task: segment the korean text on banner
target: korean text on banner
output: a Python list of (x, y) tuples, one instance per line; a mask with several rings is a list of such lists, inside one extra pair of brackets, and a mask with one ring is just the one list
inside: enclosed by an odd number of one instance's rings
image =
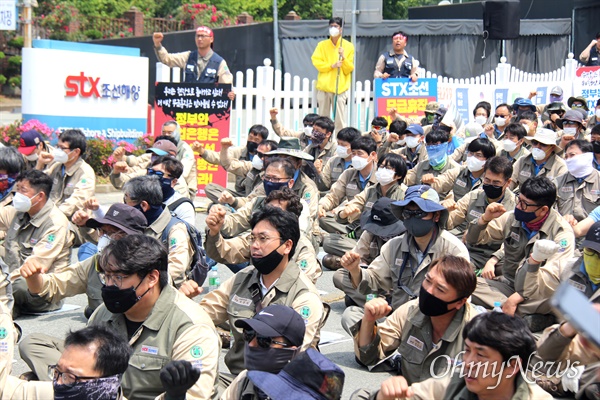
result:
[(0, 30), (16, 30), (17, 11), (16, 6), (16, 0), (0, 0)]
[[(171, 120), (176, 120), (181, 128), (181, 139), (191, 144), (197, 141), (204, 145), (205, 149), (219, 151), (221, 139), (229, 137), (231, 103), (227, 96), (231, 89), (231, 85), (227, 84), (168, 83), (157, 83), (155, 93), (155, 132), (160, 135), (162, 124)], [(195, 153), (197, 165), (197, 195), (205, 196), (204, 187), (210, 183), (216, 183), (222, 186), (227, 186), (227, 172), (217, 165), (209, 164)]]
[(420, 79), (416, 82), (412, 82), (407, 78), (391, 78), (385, 79), (379, 78), (374, 80), (375, 87), (374, 94), (374, 100), (376, 111), (376, 116), (382, 116), (389, 120), (389, 110), (395, 108), (397, 113), (407, 118), (419, 119), (423, 117), (425, 109), (429, 101), (437, 101), (437, 79), (429, 78), (424, 78)]
[(594, 67), (581, 67), (576, 70), (576, 77), (574, 81), (574, 93), (584, 97), (586, 99), (588, 107), (591, 111), (590, 114), (594, 112), (597, 101), (600, 99), (600, 69), (599, 65)]

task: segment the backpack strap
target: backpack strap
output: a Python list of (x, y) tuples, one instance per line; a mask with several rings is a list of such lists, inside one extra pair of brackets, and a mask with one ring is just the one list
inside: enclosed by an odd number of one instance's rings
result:
[(188, 198), (187, 197), (183, 197), (175, 201), (167, 206), (170, 212), (175, 212), (176, 209), (181, 205), (185, 203), (187, 203), (191, 204), (194, 209), (195, 209), (194, 203)]

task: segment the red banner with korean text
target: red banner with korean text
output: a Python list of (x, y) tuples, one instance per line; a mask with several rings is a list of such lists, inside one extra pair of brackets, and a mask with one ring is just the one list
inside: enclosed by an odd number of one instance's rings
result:
[(437, 79), (429, 78), (419, 78), (417, 82), (413, 82), (406, 78), (393, 78), (383, 79), (379, 78), (374, 80), (374, 95), (375, 115), (385, 117), (390, 124), (389, 110), (395, 109), (398, 114), (406, 118), (410, 118), (414, 120), (420, 120), (424, 115), (425, 108), (430, 101), (437, 101)]
[[(164, 123), (171, 120), (177, 121), (181, 128), (181, 139), (191, 145), (197, 141), (204, 145), (205, 149), (216, 151), (220, 151), (220, 140), (229, 137), (230, 121), (230, 102), (227, 96), (231, 89), (231, 85), (227, 84), (170, 83), (157, 83), (155, 93), (155, 128), (156, 136), (161, 135), (161, 128)], [(197, 196), (205, 196), (204, 187), (210, 183), (215, 183), (225, 187), (227, 183), (227, 172), (217, 165), (209, 164), (195, 153), (198, 179)]]

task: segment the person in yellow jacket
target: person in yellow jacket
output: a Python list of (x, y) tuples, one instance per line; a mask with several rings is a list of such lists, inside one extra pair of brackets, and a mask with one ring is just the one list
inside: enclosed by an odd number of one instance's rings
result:
[(333, 114), (332, 107), (335, 100), (335, 132), (347, 126), (346, 115), (348, 92), (351, 82), (351, 74), (354, 69), (354, 47), (352, 43), (342, 38), (343, 22), (342, 18), (334, 17), (329, 20), (329, 32), (330, 38), (319, 42), (311, 58), (313, 64), (318, 71), (316, 88), (317, 92), (318, 114), (322, 116), (329, 116)]

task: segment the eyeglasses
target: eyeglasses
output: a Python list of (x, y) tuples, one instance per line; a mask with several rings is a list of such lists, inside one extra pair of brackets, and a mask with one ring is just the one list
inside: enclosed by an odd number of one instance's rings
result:
[(493, 117), (498, 118), (509, 118), (509, 115), (503, 115), (497, 114)]
[(48, 377), (57, 382), (60, 377), (62, 381), (62, 384), (71, 387), (81, 380), (90, 379), (98, 379), (101, 377), (78, 376), (74, 374), (66, 372), (62, 372), (58, 370), (57, 365), (48, 365)]
[(519, 207), (519, 208), (523, 210), (527, 208), (528, 207), (536, 207), (540, 208), (543, 206), (533, 203), (528, 203), (521, 199), (523, 198), (519, 197), (517, 200), (517, 204)]
[(147, 175), (152, 176), (158, 176), (159, 178), (163, 178), (165, 174), (161, 171), (157, 171), (151, 168), (148, 168), (147, 171)]
[(563, 124), (564, 125), (575, 125), (579, 124), (575, 121), (574, 121), (566, 120), (568, 121), (564, 121)]
[(123, 279), (127, 278), (132, 275), (123, 275), (107, 274), (103, 272), (99, 272), (101, 273), (98, 273), (99, 279), (102, 284), (109, 287), (108, 282), (112, 282), (112, 285), (117, 287), (120, 289), (122, 286)]
[(259, 335), (253, 330), (243, 330), (243, 340), (248, 343), (252, 341), (256, 337), (259, 347), (264, 348), (270, 348), (272, 344), (277, 344), (286, 347), (292, 346), (283, 342), (277, 341), (272, 338)]
[(70, 148), (68, 147), (66, 147), (58, 145), (57, 147), (62, 150), (66, 152), (70, 150)]
[(263, 179), (266, 181), (270, 182), (277, 183), (285, 181), (289, 181), (289, 178), (282, 178), (271, 176), (269, 176), (265, 175)]
[(250, 234), (248, 237), (248, 241), (251, 246), (254, 242), (258, 242), (259, 246), (264, 246), (269, 243), (273, 241), (278, 240), (281, 242), (282, 238), (271, 238), (267, 236), (263, 235), (253, 236), (255, 235)]
[(402, 218), (404, 219), (408, 219), (412, 218), (421, 219), (427, 215), (428, 213), (424, 211), (419, 209), (417, 210), (412, 210), (404, 209), (402, 212)]

